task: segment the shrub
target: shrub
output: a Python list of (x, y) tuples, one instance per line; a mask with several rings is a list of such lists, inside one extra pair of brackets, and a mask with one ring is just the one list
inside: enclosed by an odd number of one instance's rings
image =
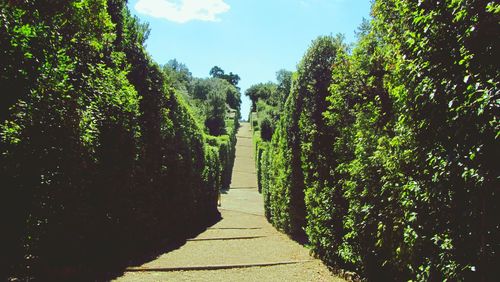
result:
[(50, 1), (12, 1), (0, 4), (0, 61), (4, 71), (0, 75), (0, 83), (7, 94), (0, 97), (0, 145), (1, 213), (4, 226), (0, 241), (0, 280), (9, 278), (48, 280), (91, 280), (96, 274), (121, 265), (153, 248), (160, 241), (176, 239), (218, 215), (216, 204), (220, 184), (228, 186), (234, 156), (235, 130), (212, 145), (194, 116), (190, 107), (166, 82), (164, 74), (144, 50), (143, 44), (147, 36), (147, 25), (141, 24), (127, 10), (125, 1), (86, 0), (55, 4)]
[(263, 141), (270, 141), (273, 133), (273, 129), (271, 123), (271, 122), (267, 117), (263, 119), (260, 125), (260, 129), (261, 137)]
[(296, 234), (304, 225), (312, 251), (330, 266), (353, 270), (370, 280), (410, 280), (414, 281), (463, 280), (493, 280), (497, 276), (499, 227), (497, 218), (499, 177), (496, 169), (499, 150), (498, 146), (497, 89), (500, 73), (494, 59), (498, 56), (499, 29), (494, 27), (499, 14), (498, 5), (481, 1), (419, 2), (392, 0), (374, 1), (372, 21), (363, 25), (352, 53), (338, 38), (325, 37), (315, 41), (300, 63), (283, 111), (270, 142), (261, 141), (258, 146), (259, 183), (264, 197), (266, 216), (273, 225), (289, 234)]

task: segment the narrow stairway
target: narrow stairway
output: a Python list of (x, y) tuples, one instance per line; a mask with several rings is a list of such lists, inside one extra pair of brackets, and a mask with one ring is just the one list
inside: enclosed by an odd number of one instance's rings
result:
[(116, 281), (345, 281), (339, 278), (334, 277), (320, 261), (309, 256), (308, 250), (273, 228), (265, 219), (262, 197), (258, 192), (250, 124), (242, 123), (237, 136), (236, 156), (231, 187), (227, 193), (222, 195), (222, 205), (219, 209), (223, 219), (194, 238), (190, 239), (180, 248), (164, 254), (140, 267), (128, 268), (122, 277), (117, 278)]

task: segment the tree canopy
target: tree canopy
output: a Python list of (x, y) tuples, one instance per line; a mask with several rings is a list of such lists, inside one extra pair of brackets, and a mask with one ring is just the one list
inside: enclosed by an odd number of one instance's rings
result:
[(229, 74), (226, 74), (224, 70), (217, 66), (215, 66), (210, 70), (209, 74), (214, 78), (219, 78), (225, 80), (231, 84), (235, 87), (239, 89), (238, 86), (240, 79), (239, 75), (235, 74), (234, 75), (231, 71)]

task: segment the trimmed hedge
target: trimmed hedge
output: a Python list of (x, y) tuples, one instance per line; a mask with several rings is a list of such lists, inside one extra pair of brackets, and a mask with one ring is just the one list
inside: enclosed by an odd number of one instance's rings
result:
[(162, 71), (149, 57), (143, 47), (148, 27), (132, 17), (126, 7), (126, 1), (114, 0), (52, 1), (3, 1), (0, 5), (0, 84), (3, 92), (0, 96), (0, 139), (1, 219), (3, 224), (0, 241), (0, 279), (15, 277), (25, 280), (34, 279), (47, 281), (80, 279), (89, 281), (97, 272), (108, 272), (113, 266), (120, 266), (152, 249), (160, 242), (171, 241), (204, 224), (218, 215), (216, 204), (219, 188), (231, 182), (228, 176), (234, 155), (234, 133), (215, 142), (203, 133), (204, 129), (197, 123), (188, 105), (170, 88)]
[(225, 190), (229, 189), (231, 182), (232, 174), (232, 170), (234, 165), (237, 127), (238, 129), (239, 125), (236, 116), (235, 119), (230, 121), (226, 121), (227, 126), (227, 135), (215, 136), (207, 136), (207, 142), (212, 146), (217, 149), (221, 167), (220, 168), (221, 183), (220, 188), (221, 190)]
[(362, 26), (358, 42), (352, 51), (339, 38), (323, 37), (314, 41), (299, 65), (285, 108), (270, 142), (258, 141), (258, 164), (259, 184), (263, 192), (266, 216), (273, 225), (291, 235), (296, 235), (304, 227), (312, 251), (329, 265), (355, 271), (370, 281), (438, 281), (447, 280), (494, 281), (499, 275), (500, 224), (498, 220), (500, 177), (498, 171), (499, 154), (498, 87), (500, 72), (495, 59), (498, 54), (500, 5), (481, 1), (423, 1), (378, 0), (373, 3), (374, 20)]

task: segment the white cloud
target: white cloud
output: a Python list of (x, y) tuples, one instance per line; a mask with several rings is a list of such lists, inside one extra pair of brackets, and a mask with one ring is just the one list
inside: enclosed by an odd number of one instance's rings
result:
[(221, 20), (216, 15), (227, 12), (230, 8), (230, 6), (222, 0), (138, 0), (134, 7), (137, 12), (158, 18), (162, 18), (179, 23), (185, 23), (192, 20), (211, 21), (217, 21)]

